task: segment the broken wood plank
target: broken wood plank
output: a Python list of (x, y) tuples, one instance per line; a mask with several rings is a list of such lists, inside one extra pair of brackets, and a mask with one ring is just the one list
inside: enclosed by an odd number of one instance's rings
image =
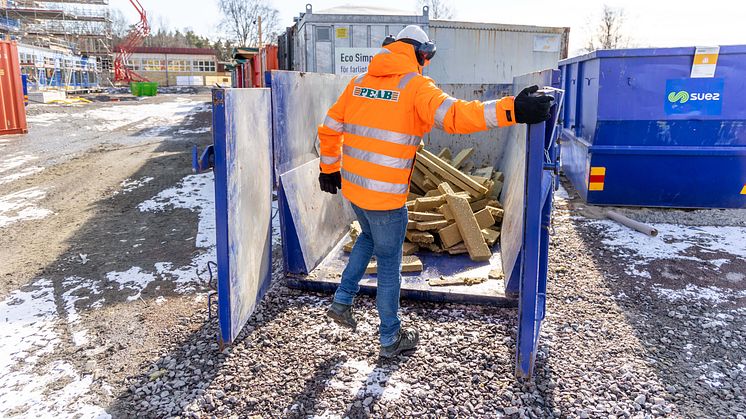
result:
[(419, 212), (413, 211), (408, 213), (409, 220), (420, 221), (437, 221), (445, 219), (443, 215), (438, 213), (432, 212)]
[(481, 229), (489, 228), (495, 224), (495, 220), (490, 211), (486, 209), (482, 209), (484, 210), (479, 211), (474, 214), (474, 218), (476, 219), (477, 223)]
[(407, 230), (417, 229), (417, 224), (418, 222), (414, 220), (408, 220), (407, 226)]
[[(437, 186), (442, 180), (435, 175), (427, 165), (418, 158), (416, 161), (415, 165), (422, 173), (424, 177), (424, 181), (423, 183), (425, 187), (429, 188), (428, 190), (437, 188)], [(428, 182), (436, 187), (429, 187)]]
[(492, 269), (488, 274), (488, 278), (491, 279), (504, 279), (504, 275), (501, 269), (497, 268), (496, 269)]
[(411, 183), (418, 187), (421, 191), (426, 192), (427, 190), (425, 187), (425, 181), (426, 179), (424, 174), (419, 169), (416, 163), (412, 172)]
[(408, 256), (413, 254), (419, 250), (419, 246), (415, 243), (408, 242), (404, 242), (403, 244), (402, 251), (403, 256)]
[(406, 208), (410, 211), (413, 210), (415, 201), (406, 201), (405, 204)]
[(492, 247), (497, 241), (500, 235), (500, 233), (501, 232), (490, 229), (482, 229), (482, 234), (488, 246)]
[(357, 239), (362, 232), (362, 231), (361, 227), (358, 221), (353, 221), (350, 225), (350, 231), (349, 233), (350, 237), (353, 242)]
[(488, 279), (481, 277), (441, 277), (438, 279), (433, 278), (429, 280), (428, 283), (431, 286), (444, 286), (467, 285), (473, 285), (485, 282)]
[(455, 168), (460, 169), (465, 162), (474, 152), (474, 148), (461, 149), (451, 161), (451, 163)]
[(438, 196), (442, 195), (438, 189), (432, 189), (425, 194), (424, 197), (429, 197)]
[[(469, 252), (470, 258), (475, 261), (487, 261), (492, 255), (490, 249), (488, 248), (482, 235), (477, 220), (466, 199), (453, 195), (447, 195), (447, 201), (454, 216), (458, 229)], [(491, 217), (488, 211), (486, 213)]]
[(493, 179), (493, 183), (492, 185), (489, 189), (488, 196), (495, 198), (499, 198), (499, 196), (502, 190), (503, 186), (503, 182), (501, 181), (494, 181)]
[(446, 182), (443, 182), (438, 185), (438, 191), (445, 195), (450, 194), (454, 194), (454, 191), (450, 185)]
[(414, 230), (408, 230), (406, 233), (406, 239), (413, 243), (420, 245), (434, 243), (434, 237), (431, 233)]
[(407, 197), (407, 201), (414, 201), (417, 199), (422, 197), (424, 195), (422, 195), (412, 192), (412, 190), (411, 189)]
[(445, 219), (449, 221), (454, 219), (452, 212), (451, 213), (450, 208), (447, 203), (442, 205), (436, 210), (440, 213), (443, 214)]
[(418, 198), (415, 202), (413, 210), (417, 212), (421, 212), (428, 211), (432, 210), (442, 205), (446, 202), (445, 196), (441, 194), (441, 195), (426, 197)]
[(471, 195), (480, 197), (485, 195), (489, 190), (472, 179), (470, 177), (426, 150), (423, 150), (418, 153), (418, 161), (422, 161), (423, 164), (435, 174), (442, 177), (445, 180), (454, 183), (454, 185), (470, 193)]
[[(460, 231), (457, 224), (452, 224), (439, 230), (438, 234), (445, 248), (450, 248), (463, 241)], [(477, 223), (480, 230), (488, 228), (494, 224), (494, 220), (488, 210), (484, 209), (473, 216)]]
[(469, 175), (470, 178), (486, 188), (489, 189), (489, 188), (485, 186), (486, 182), (488, 182), (491, 180), (488, 178), (475, 175)]
[(435, 243), (427, 243), (429, 244), (425, 244), (421, 245), (421, 248), (424, 249), (428, 250), (434, 253), (442, 253), (445, 251), (442, 247)]
[(487, 166), (489, 167), (484, 167), (476, 170), (473, 174), (474, 176), (483, 177), (481, 178), (491, 179), (493, 176), (494, 169), (495, 168)]
[(449, 225), (449, 221), (445, 220), (439, 220), (437, 221), (416, 222), (416, 229), (420, 231), (431, 231), (438, 230)]
[(349, 253), (351, 252), (354, 246), (355, 242), (351, 240), (345, 244), (344, 243), (343, 250), (344, 252)]
[[(406, 256), (402, 258), (401, 272), (421, 272), (423, 269), (423, 265), (421, 260), (416, 256)], [(373, 260), (368, 265), (365, 272), (367, 274), (373, 274), (377, 273), (377, 261)]]
[[(502, 221), (504, 214), (504, 209), (490, 206), (488, 206), (484, 209), (487, 209), (492, 215), (495, 220), (496, 223), (502, 222)], [(448, 219), (447, 217), (446, 215), (446, 219)]]
[(465, 244), (461, 243), (446, 249), (447, 250), (449, 254), (454, 255), (468, 253), (468, 249), (466, 248)]
[(470, 206), (475, 213), (484, 209), (485, 209), (488, 204), (490, 200), (489, 198), (485, 198), (471, 203), (470, 202)]
[(452, 154), (450, 149), (448, 147), (444, 147), (438, 154), (437, 156), (446, 161), (450, 162), (452, 158)]
[(466, 162), (461, 169), (464, 173), (469, 174), (471, 173), (474, 167), (475, 166), (473, 162)]

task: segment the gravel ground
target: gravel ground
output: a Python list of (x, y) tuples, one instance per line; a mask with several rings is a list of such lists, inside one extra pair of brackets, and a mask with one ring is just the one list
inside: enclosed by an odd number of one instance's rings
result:
[(403, 322), (420, 330), (423, 342), (416, 354), (385, 362), (378, 360), (377, 321), (374, 300), (361, 296), (356, 306), (360, 328), (354, 334), (328, 323), (323, 314), (330, 297), (287, 289), (281, 270), (281, 251), (275, 242), (274, 285), (233, 347), (220, 351), (216, 322), (207, 320), (204, 267), (215, 251), (212, 175), (190, 175), (190, 146), (210, 141), (208, 95), (166, 95), (139, 101), (31, 109), (32, 132), (26, 137), (0, 139), (0, 226), (0, 261), (0, 368), (0, 417), (101, 417), (322, 417), (594, 417), (746, 417), (746, 232), (744, 211), (688, 211), (621, 209), (632, 217), (655, 224), (661, 234), (651, 239), (603, 218), (601, 208), (584, 205), (560, 189), (554, 218), (546, 314), (532, 383), (515, 381), (514, 376), (516, 309), (402, 302)]
[[(235, 344), (221, 352), (215, 342), (216, 324), (208, 322), (192, 333), (165, 334), (172, 344), (158, 359), (140, 366), (141, 374), (130, 378), (111, 412), (122, 417), (358, 417), (691, 417), (746, 417), (746, 358), (745, 331), (746, 298), (742, 281), (716, 303), (695, 295), (671, 302), (654, 289), (677, 260), (650, 261), (651, 279), (628, 274), (625, 269), (626, 253), (603, 243), (614, 230), (578, 214), (576, 201), (559, 200), (555, 216), (555, 232), (551, 247), (547, 315), (543, 326), (533, 382), (517, 382), (513, 377), (517, 312), (513, 309), (404, 302), (402, 308), (404, 322), (421, 330), (422, 344), (416, 353), (387, 363), (378, 359), (374, 300), (362, 297), (357, 301), (358, 332), (353, 334), (328, 323), (323, 314), (330, 297), (287, 289), (277, 265), (275, 284)], [(744, 271), (744, 255), (738, 254), (724, 267)], [(720, 268), (695, 265), (703, 274)], [(206, 314), (198, 312), (190, 321), (200, 321)]]

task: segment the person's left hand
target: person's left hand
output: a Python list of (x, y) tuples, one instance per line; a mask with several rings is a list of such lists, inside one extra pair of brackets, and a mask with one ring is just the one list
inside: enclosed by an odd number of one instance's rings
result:
[(534, 95), (539, 89), (537, 85), (533, 85), (522, 90), (514, 99), (514, 105), (516, 120), (519, 123), (533, 124), (543, 122), (549, 120), (551, 116), (550, 111), (551, 106), (554, 99), (552, 96), (540, 95)]

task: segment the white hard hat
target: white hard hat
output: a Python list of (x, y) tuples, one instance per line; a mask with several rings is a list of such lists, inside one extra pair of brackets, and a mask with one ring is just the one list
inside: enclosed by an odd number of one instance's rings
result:
[(422, 44), (429, 42), (428, 36), (420, 26), (414, 25), (408, 25), (397, 34), (396, 38), (397, 40), (406, 39), (411, 39), (421, 43)]

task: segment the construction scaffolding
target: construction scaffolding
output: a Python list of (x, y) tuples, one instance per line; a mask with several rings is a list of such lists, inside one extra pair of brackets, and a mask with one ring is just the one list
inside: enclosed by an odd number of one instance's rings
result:
[(95, 59), (103, 79), (108, 79), (112, 69), (112, 53), (111, 49), (112, 31), (108, 0), (57, 0), (53, 1), (33, 0), (0, 0), (0, 34), (4, 33), (16, 38), (23, 44), (60, 51), (73, 55)]

